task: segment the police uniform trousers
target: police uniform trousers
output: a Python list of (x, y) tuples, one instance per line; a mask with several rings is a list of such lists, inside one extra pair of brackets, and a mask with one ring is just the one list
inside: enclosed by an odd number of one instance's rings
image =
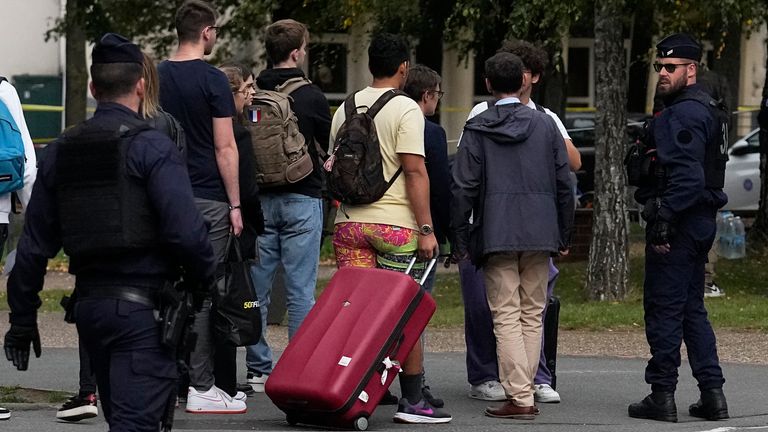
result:
[(646, 368), (645, 379), (651, 386), (653, 391), (675, 391), (681, 359), (680, 347), (685, 340), (690, 366), (701, 390), (722, 387), (724, 380), (717, 353), (716, 340), (704, 306), (704, 266), (715, 236), (715, 208), (695, 208), (682, 214), (670, 242), (671, 250), (666, 254), (657, 254), (647, 242), (644, 290), (644, 305), (646, 334), (652, 356)]
[(159, 327), (155, 319), (152, 307), (130, 301), (99, 297), (88, 297), (78, 300), (76, 307), (76, 320), (78, 332), (89, 354), (92, 368), (96, 375), (103, 411), (111, 432), (136, 431), (158, 431), (160, 420), (174, 390), (178, 374), (174, 353), (160, 345)]

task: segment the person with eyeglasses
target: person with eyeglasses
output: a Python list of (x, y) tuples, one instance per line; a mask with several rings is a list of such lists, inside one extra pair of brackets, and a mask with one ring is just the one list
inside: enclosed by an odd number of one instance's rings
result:
[[(439, 245), (443, 248), (448, 246), (448, 233), (450, 221), (450, 202), (451, 198), (450, 185), (450, 175), (447, 148), (447, 139), (445, 130), (437, 123), (425, 118), (424, 139), (425, 163), (429, 180), (430, 204), (430, 209), (433, 225), (434, 233)], [(445, 94), (441, 89), (441, 77), (436, 71), (424, 65), (416, 64), (409, 69), (403, 90), (418, 104), (426, 118), (435, 115), (439, 102)], [(422, 393), (425, 399), (432, 405), (441, 409), (444, 405), (443, 400), (434, 396), (425, 380), (422, 386)], [(434, 266), (423, 285), (426, 291), (431, 294), (434, 287), (437, 266)], [(422, 334), (422, 346), (425, 339)]]
[(644, 313), (646, 333), (651, 355), (645, 370), (645, 380), (651, 387), (651, 394), (639, 402), (628, 406), (629, 417), (672, 422), (678, 421), (675, 399), (681, 355), (681, 344), (685, 341), (690, 365), (701, 396), (688, 410), (691, 416), (711, 420), (720, 420), (730, 417), (723, 389), (724, 380), (717, 353), (716, 340), (704, 306), (704, 266), (715, 236), (716, 227), (715, 216), (718, 209), (727, 203), (727, 197), (723, 192), (727, 143), (727, 129), (718, 110), (718, 104), (696, 81), (702, 53), (701, 45), (690, 35), (679, 33), (667, 37), (657, 44), (657, 57), (653, 67), (659, 74), (657, 92), (663, 99), (664, 109), (650, 123), (644, 145), (655, 150), (655, 161), (644, 174), (634, 198), (644, 207), (642, 214), (647, 223), (644, 292)]
[[(178, 48), (172, 56), (158, 65), (161, 106), (181, 123), (186, 135), (188, 172), (196, 202), (209, 228), (209, 234), (216, 261), (223, 262), (229, 233), (239, 236), (243, 228), (243, 222), (238, 171), (239, 155), (233, 130), (233, 119), (236, 115), (235, 105), (228, 79), (224, 73), (203, 59), (212, 52), (218, 36), (219, 28), (216, 24), (219, 15), (209, 2), (202, 0), (186, 0), (177, 11), (175, 21), (178, 38)], [(211, 322), (212, 299), (210, 294), (203, 303), (202, 309), (195, 314), (194, 330), (197, 334), (197, 341), (190, 355), (189, 370), (189, 385), (186, 406), (186, 412), (233, 414), (246, 412), (246, 404), (236, 392), (234, 396), (215, 384), (214, 368), (217, 345)], [(234, 380), (226, 386), (231, 389), (236, 387)], [(233, 347), (228, 355), (234, 358), (235, 352)]]

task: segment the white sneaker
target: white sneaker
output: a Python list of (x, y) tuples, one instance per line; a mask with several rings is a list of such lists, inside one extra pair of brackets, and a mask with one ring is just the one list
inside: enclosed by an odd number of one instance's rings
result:
[(716, 297), (721, 297), (725, 295), (725, 292), (717, 285), (713, 282), (714, 283), (705, 285), (704, 296), (705, 297), (713, 298)]
[(499, 381), (487, 381), (477, 385), (470, 385), (469, 397), (481, 400), (492, 401), (503, 401), (507, 400), (506, 395)]
[(554, 390), (550, 385), (546, 384), (537, 384), (533, 386), (535, 390), (534, 395), (534, 401), (542, 403), (560, 403), (561, 399), (559, 393)]
[(244, 392), (240, 391), (237, 391), (236, 395), (233, 398), (234, 400), (245, 401), (247, 400), (247, 396)]
[(258, 392), (263, 393), (265, 390), (265, 384), (269, 376), (268, 374), (261, 374), (249, 371), (247, 374), (247, 384), (251, 385), (254, 392)]
[(240, 414), (245, 413), (247, 409), (246, 404), (243, 400), (238, 400), (230, 396), (225, 392), (213, 385), (207, 392), (198, 392), (193, 387), (189, 387), (186, 408), (186, 412), (191, 413), (230, 414)]
[(8, 409), (1, 407), (0, 408), (0, 420), (6, 420), (10, 419), (11, 415), (11, 413)]

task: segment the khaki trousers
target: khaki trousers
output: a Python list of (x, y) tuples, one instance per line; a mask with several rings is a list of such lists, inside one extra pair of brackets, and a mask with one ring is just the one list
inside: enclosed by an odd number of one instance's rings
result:
[(488, 302), (493, 317), (494, 331), (497, 342), (497, 353), (499, 369), (499, 377), (508, 399), (519, 406), (534, 406), (533, 380), (538, 367), (541, 346), (542, 316), (546, 301), (546, 289), (548, 278), (548, 264), (549, 252), (515, 252), (491, 255), (483, 268), (486, 286)]

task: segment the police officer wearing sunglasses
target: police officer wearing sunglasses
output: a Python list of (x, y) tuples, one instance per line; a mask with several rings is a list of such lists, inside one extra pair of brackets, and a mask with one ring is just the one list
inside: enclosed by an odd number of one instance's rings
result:
[(724, 380), (717, 353), (715, 337), (704, 306), (704, 265), (716, 231), (715, 215), (718, 209), (728, 202), (723, 190), (727, 142), (727, 115), (724, 120), (718, 105), (695, 81), (702, 53), (701, 45), (688, 34), (673, 34), (658, 43), (655, 70), (660, 74), (656, 93), (662, 96), (665, 107), (649, 126), (645, 144), (651, 157), (644, 166), (647, 170), (635, 195), (636, 200), (644, 205), (643, 217), (647, 221), (644, 293), (644, 306), (646, 334), (652, 356), (646, 367), (645, 380), (651, 387), (651, 394), (641, 401), (630, 405), (628, 409), (630, 417), (676, 422), (678, 418), (675, 397), (679, 367), (681, 363), (681, 342), (685, 342), (693, 375), (698, 383), (700, 398), (688, 408), (691, 416), (712, 420), (726, 419), (729, 415), (723, 388)]
[(40, 161), (38, 175), (26, 215), (26, 223), (18, 245), (16, 262), (7, 282), (11, 326), (4, 339), (4, 355), (20, 370), (27, 370), (31, 344), (37, 357), (42, 354), (37, 318), (47, 261), (62, 248), (70, 257), (69, 271), (76, 276), (77, 300), (74, 311), (78, 332), (92, 362), (105, 415), (111, 431), (157, 431), (169, 400), (175, 396), (177, 369), (174, 348), (161, 343), (161, 330), (156, 318), (160, 291), (178, 277), (180, 268), (194, 281), (211, 281), (215, 268), (213, 253), (205, 224), (195, 204), (185, 164), (174, 143), (164, 135), (148, 126), (137, 113), (145, 92), (142, 70), (143, 56), (138, 46), (119, 35), (108, 33), (98, 41), (92, 52), (91, 91), (98, 102), (93, 118), (69, 129), (48, 147), (46, 157)]

